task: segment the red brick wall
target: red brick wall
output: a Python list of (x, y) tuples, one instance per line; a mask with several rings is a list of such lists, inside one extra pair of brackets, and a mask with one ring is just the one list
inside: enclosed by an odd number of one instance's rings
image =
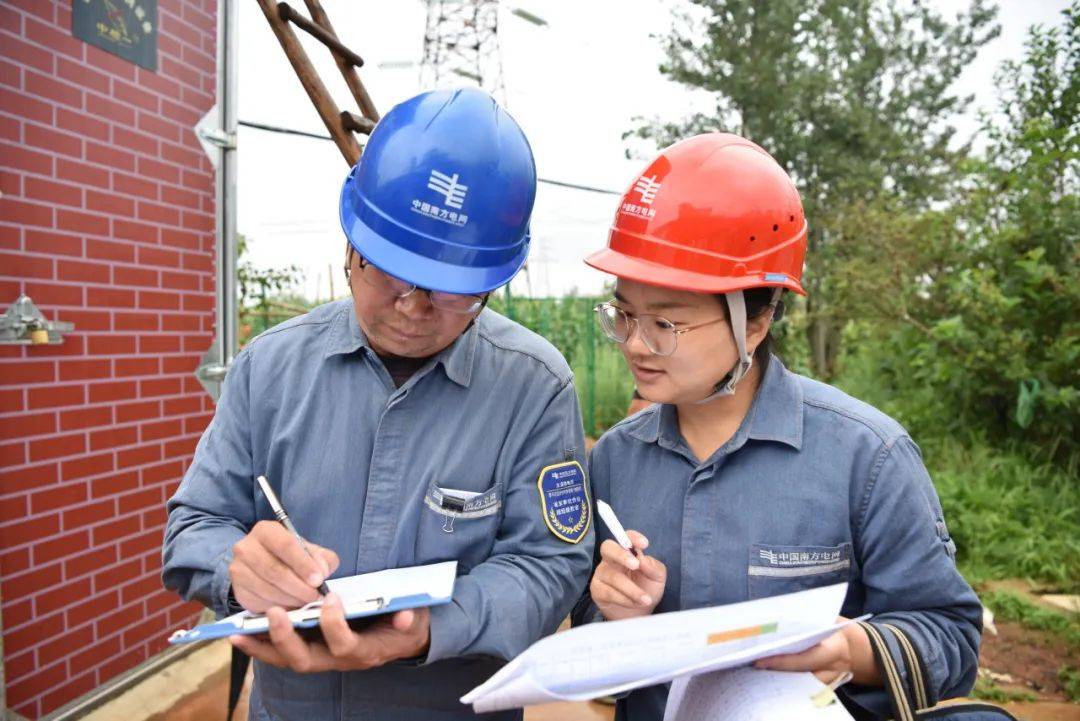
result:
[(159, 576), (165, 502), (179, 482), (213, 407), (192, 374), (211, 340), (214, 306), (213, 171), (191, 128), (215, 102), (216, 1), (159, 0), (158, 72), (149, 72), (71, 36), (71, 0), (4, 0), (0, 15), (0, 312), (25, 291), (50, 318), (75, 322), (76, 329), (60, 347), (0, 346), (0, 573), (8, 705), (31, 719), (43, 715), (162, 650), (169, 630), (190, 623), (199, 609), (162, 590)]

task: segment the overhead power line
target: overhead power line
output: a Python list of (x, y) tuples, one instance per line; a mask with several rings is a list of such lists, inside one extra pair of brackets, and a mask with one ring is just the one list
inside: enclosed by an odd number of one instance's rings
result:
[(301, 136), (306, 137), (324, 140), (333, 140), (329, 135), (319, 134), (295, 129), (287, 128), (249, 121), (239, 120), (238, 125), (277, 133)]
[[(332, 141), (331, 136), (251, 121), (239, 120), (237, 125), (270, 132), (305, 137), (322, 140)], [(544, 178), (538, 178), (538, 182), (561, 187), (588, 192), (617, 196), (623, 194), (618, 191), (575, 183)]]

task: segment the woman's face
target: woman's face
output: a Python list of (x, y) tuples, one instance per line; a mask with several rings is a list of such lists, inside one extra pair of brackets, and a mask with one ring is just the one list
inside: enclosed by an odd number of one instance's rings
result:
[[(673, 354), (666, 356), (656, 355), (646, 345), (637, 326), (627, 341), (619, 346), (635, 379), (639, 393), (648, 400), (659, 403), (680, 404), (697, 402), (713, 393), (715, 386), (737, 363), (739, 356), (730, 325), (726, 318), (726, 304), (715, 295), (656, 287), (620, 277), (616, 284), (614, 304), (634, 319), (644, 313), (659, 316), (669, 321), (677, 329), (725, 319), (678, 335), (676, 348)], [(765, 313), (757, 320), (747, 322), (747, 351), (751, 354), (767, 333), (769, 313)]]

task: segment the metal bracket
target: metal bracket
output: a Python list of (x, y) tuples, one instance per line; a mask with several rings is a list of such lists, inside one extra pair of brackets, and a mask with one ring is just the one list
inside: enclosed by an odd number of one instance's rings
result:
[(11, 345), (56, 345), (64, 343), (61, 334), (75, 330), (72, 322), (48, 321), (27, 295), (21, 294), (0, 319), (0, 344)]
[(227, 133), (220, 129), (211, 129), (197, 126), (196, 131), (199, 137), (212, 145), (225, 149), (235, 149), (237, 146), (237, 137), (235, 133)]
[(197, 380), (216, 403), (220, 397), (222, 384), (227, 374), (231, 362), (222, 364), (218, 344), (215, 339), (201, 360), (199, 365), (194, 374)]

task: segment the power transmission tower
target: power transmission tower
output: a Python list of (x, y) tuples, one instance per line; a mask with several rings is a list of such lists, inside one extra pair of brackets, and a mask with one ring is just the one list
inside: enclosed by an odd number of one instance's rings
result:
[[(489, 93), (506, 108), (507, 102), (498, 34), (499, 26), (500, 0), (423, 0), (427, 8), (423, 55), (421, 69), (421, 86), (426, 89), (442, 88), (470, 82)], [(509, 12), (538, 27), (548, 23), (538, 16), (520, 8), (512, 8)], [(530, 265), (528, 261), (524, 267), (524, 278), (530, 296), (532, 288)], [(509, 298), (510, 290), (509, 283), (504, 290)]]
[(505, 105), (506, 99), (498, 37), (499, 0), (426, 0), (427, 12), (420, 84), (427, 89), (459, 85), (464, 81), (470, 82), (492, 94), (499, 102)]

